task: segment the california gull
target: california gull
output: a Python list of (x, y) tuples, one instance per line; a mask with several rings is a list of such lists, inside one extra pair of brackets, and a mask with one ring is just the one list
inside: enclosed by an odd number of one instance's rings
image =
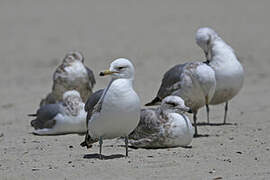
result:
[(135, 130), (129, 135), (130, 143), (132, 146), (142, 148), (166, 148), (184, 146), (188, 146), (191, 142), (194, 134), (194, 130), (192, 125), (189, 119), (185, 114), (185, 112), (190, 112), (190, 108), (185, 105), (183, 99), (178, 96), (168, 96), (163, 99), (160, 107), (153, 109), (155, 108), (142, 109), (139, 124)]
[[(201, 28), (197, 30), (196, 37), (196, 41), (199, 46), (204, 50), (205, 55), (207, 59), (207, 64), (214, 69), (215, 73), (216, 81), (216, 87), (214, 95), (209, 104), (214, 105), (218, 104), (225, 103), (225, 110), (224, 119), (223, 123), (226, 124), (227, 113), (228, 109), (228, 102), (235, 96), (236, 96), (241, 89), (243, 85), (244, 79), (244, 70), (241, 64), (238, 60), (235, 54), (233, 49), (220, 37), (218, 35), (213, 29), (206, 27), (205, 28)], [(209, 106), (206, 106), (208, 117), (209, 115)]]
[(84, 104), (78, 92), (74, 90), (70, 91), (64, 92), (63, 98), (63, 102), (59, 102), (55, 104), (48, 104), (43, 106), (38, 109), (36, 114), (31, 114), (28, 116), (33, 116), (37, 118), (31, 121), (31, 126), (34, 127), (34, 134), (41, 135), (49, 135), (62, 134), (75, 133), (82, 134), (87, 132), (85, 121), (87, 113), (84, 110)]
[(151, 102), (146, 104), (146, 106), (156, 105), (160, 103), (164, 98), (170, 95), (174, 95), (179, 96), (184, 100), (186, 105), (191, 108), (193, 114), (193, 118), (195, 130), (194, 136), (198, 136), (197, 125), (197, 113), (199, 109), (210, 102), (213, 96), (215, 89), (216, 83), (214, 70), (206, 64), (201, 62), (189, 62), (191, 63), (180, 64), (173, 67), (163, 75), (162, 83), (156, 97)]
[[(103, 139), (112, 139), (118, 137), (125, 137), (126, 156), (128, 156), (128, 134), (132, 132), (135, 129), (139, 122), (140, 116), (140, 100), (133, 88), (134, 72), (134, 68), (131, 62), (128, 59), (120, 58), (112, 62), (110, 66), (110, 69), (100, 73), (101, 76), (110, 75), (112, 77), (110, 82), (106, 89), (102, 91), (101, 97), (99, 98), (93, 98), (87, 102), (88, 116), (87, 123), (88, 129), (87, 133), (85, 137), (85, 141), (81, 143), (81, 146), (85, 146), (88, 148), (92, 147), (92, 143), (99, 141), (100, 151), (100, 158), (102, 158), (102, 149)], [(96, 104), (97, 99), (99, 100)]]
[(95, 78), (93, 72), (88, 67), (84, 65), (84, 59), (83, 54), (77, 51), (72, 51), (68, 53), (67, 53), (61, 65), (59, 65), (54, 73), (53, 78), (53, 83), (52, 92), (48, 94), (46, 98), (41, 101), (40, 105), (49, 104), (55, 103), (62, 100), (63, 93), (69, 90), (77, 90), (80, 94), (82, 98), (82, 99), (84, 103), (91, 94), (92, 94), (92, 90), (96, 82), (95, 83)]

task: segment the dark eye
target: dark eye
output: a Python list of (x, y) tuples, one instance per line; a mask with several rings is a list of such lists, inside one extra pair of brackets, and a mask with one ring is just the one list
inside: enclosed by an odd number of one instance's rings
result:
[(76, 60), (84, 61), (83, 60), (83, 58), (82, 60), (80, 56), (77, 55), (79, 54), (73, 53), (72, 53), (72, 57)]
[(170, 102), (166, 103), (172, 106), (177, 106), (177, 104), (172, 102)]
[(119, 70), (124, 69), (124, 67), (120, 67), (118, 68)]

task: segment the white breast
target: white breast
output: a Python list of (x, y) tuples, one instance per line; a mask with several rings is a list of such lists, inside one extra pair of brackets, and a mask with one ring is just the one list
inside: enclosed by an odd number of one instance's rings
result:
[(190, 144), (192, 140), (194, 132), (192, 125), (189, 119), (186, 115), (183, 114), (183, 115), (175, 113), (171, 113), (168, 115), (169, 121), (165, 124), (165, 128), (169, 128), (163, 132), (167, 132), (167, 136), (166, 134), (164, 145), (167, 146), (171, 147), (176, 146), (186, 146)]
[(73, 62), (71, 66), (65, 67), (65, 71), (66, 71), (68, 76), (67, 78), (71, 81), (73, 81), (78, 78), (83, 78), (87, 76), (87, 72), (84, 66), (81, 62), (76, 62), (78, 61), (74, 62)]
[(211, 101), (211, 104), (219, 104), (228, 101), (234, 97), (241, 89), (243, 85), (244, 77), (244, 71), (242, 66), (238, 60), (237, 59), (233, 51), (230, 47), (223, 44), (224, 45), (218, 45), (215, 47), (213, 47), (214, 54), (213, 58), (210, 63), (210, 66), (214, 69), (216, 78), (216, 88), (215, 93)]
[(100, 113), (92, 118), (89, 123), (89, 131), (90, 135), (97, 138), (101, 136), (108, 139), (117, 137), (122, 136), (126, 136), (135, 129), (139, 122), (140, 114), (140, 102), (139, 98), (135, 92), (132, 87), (132, 82), (126, 79), (118, 79), (113, 81), (109, 89), (106, 94), (102, 105), (102, 109)]

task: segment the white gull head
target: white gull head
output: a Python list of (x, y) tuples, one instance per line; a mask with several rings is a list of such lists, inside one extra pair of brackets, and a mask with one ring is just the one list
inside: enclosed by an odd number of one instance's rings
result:
[(110, 69), (100, 73), (101, 76), (110, 75), (111, 75), (113, 79), (118, 79), (122, 78), (127, 79), (134, 79), (135, 72), (133, 64), (127, 59), (123, 58), (121, 58), (114, 60), (110, 65)]
[(67, 53), (63, 60), (63, 63), (70, 63), (75, 61), (79, 61), (83, 63), (84, 63), (84, 58), (82, 54), (83, 53), (81, 53), (78, 51), (71, 51)]
[(178, 113), (191, 112), (191, 109), (185, 105), (184, 101), (181, 97), (177, 96), (167, 96), (166, 98), (162, 100), (161, 107), (162, 110), (167, 112), (170, 113)]
[(79, 92), (75, 90), (71, 90), (66, 92), (63, 94), (63, 102), (66, 108), (67, 112), (69, 112), (70, 115), (77, 116), (84, 107), (84, 102), (83, 104), (82, 99)]
[(74, 90), (69, 90), (71, 91), (66, 91), (63, 95), (63, 100), (65, 101), (70, 97), (76, 97), (81, 98), (80, 95), (80, 93), (78, 91)]
[(212, 29), (208, 27), (202, 27), (204, 28), (199, 28), (196, 33), (196, 38), (195, 36), (196, 42), (203, 50), (208, 61), (209, 60), (211, 59), (211, 54), (210, 49), (211, 51), (211, 46), (212, 42), (219, 38), (218, 34)]

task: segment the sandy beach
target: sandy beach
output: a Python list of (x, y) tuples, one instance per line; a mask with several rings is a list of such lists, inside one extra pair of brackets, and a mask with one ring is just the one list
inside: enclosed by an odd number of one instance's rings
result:
[[(270, 0), (261, 0), (215, 1), (211, 0), (195, 1), (158, 0), (140, 1), (123, 1), (119, 0), (109, 1), (63, 1), (5, 0), (0, 2), (0, 98), (0, 179), (126, 179), (183, 179), (187, 180), (240, 179), (270, 179), (270, 57), (269, 53), (270, 41), (269, 37), (270, 27)], [(208, 26), (216, 30), (223, 39), (234, 48), (245, 69), (245, 80), (243, 89), (229, 104), (228, 122), (232, 125), (198, 126), (200, 133), (208, 136), (193, 139), (192, 148), (178, 148), (149, 150), (145, 149), (130, 149), (129, 158), (122, 157), (125, 153), (124, 142), (120, 140), (105, 140), (103, 152), (107, 160), (98, 160), (98, 143), (89, 151), (79, 146), (85, 137), (79, 135), (49, 136), (36, 136), (32, 134), (31, 119), (26, 115), (35, 112), (41, 99), (51, 90), (53, 72), (66, 53), (71, 50), (80, 50), (85, 55), (85, 64), (94, 71), (97, 83), (94, 89), (104, 88), (110, 79), (97, 76), (100, 71), (108, 68), (110, 62), (119, 57), (125, 57), (131, 59), (136, 69), (135, 82), (134, 86), (141, 99), (142, 106), (154, 97), (160, 85), (163, 74), (175, 64), (205, 59), (203, 52), (195, 43), (195, 33), (198, 28)], [(222, 123), (224, 105), (210, 106), (211, 110), (210, 120), (214, 123)], [(206, 122), (205, 107), (199, 110), (198, 122)]]

